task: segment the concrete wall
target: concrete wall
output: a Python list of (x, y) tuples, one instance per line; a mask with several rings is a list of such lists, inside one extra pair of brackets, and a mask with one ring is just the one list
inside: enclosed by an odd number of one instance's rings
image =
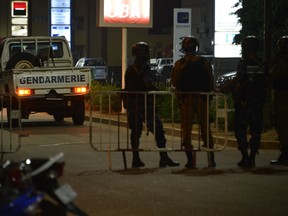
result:
[[(143, 41), (149, 44), (151, 49), (151, 57), (155, 57), (171, 44), (173, 43), (173, 37), (171, 34), (163, 36), (164, 35), (152, 35), (148, 33), (148, 29), (144, 28), (131, 28), (127, 30), (127, 53), (128, 63), (133, 61), (133, 57), (131, 54), (131, 48), (133, 44), (138, 42)], [(111, 66), (115, 66), (121, 64), (122, 48), (122, 28), (107, 28), (107, 40), (108, 46), (107, 44), (108, 56), (108, 61)]]
[(49, 22), (50, 24), (49, 17), (50, 17), (48, 9), (49, 7), (49, 0), (35, 0), (31, 1), (31, 0), (29, 2), (30, 7), (29, 14), (29, 20), (30, 24), (28, 28), (29, 35), (36, 36), (44, 36), (49, 35), (50, 30), (49, 29)]
[(72, 35), (73, 41), (73, 47), (76, 58), (85, 57), (96, 57), (101, 56), (106, 59), (107, 59), (106, 45), (107, 43), (105, 39), (105, 30), (96, 26), (96, 19), (98, 11), (97, 2), (94, 0), (73, 0), (73, 6), (72, 25), (73, 31)]

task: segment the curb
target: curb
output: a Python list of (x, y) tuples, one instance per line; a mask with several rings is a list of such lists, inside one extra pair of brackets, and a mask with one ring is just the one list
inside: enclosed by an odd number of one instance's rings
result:
[[(109, 123), (113, 126), (127, 127), (127, 121), (121, 120), (119, 122), (113, 118), (106, 118), (92, 117), (92, 122), (95, 122), (100, 123), (100, 119), (103, 124), (109, 124)], [(280, 146), (279, 141), (266, 140), (262, 140), (261, 142), (260, 149), (273, 150), (271, 149), (279, 150)], [(227, 147), (237, 148), (237, 141), (233, 134), (234, 133), (230, 133), (227, 138)], [(175, 128), (173, 129), (164, 125), (165, 134), (170, 135), (172, 134), (172, 130), (175, 136), (180, 137), (180, 129)], [(215, 136), (214, 134), (215, 142), (219, 145), (225, 145), (225, 136)], [(192, 132), (192, 137), (196, 139), (197, 137), (198, 139), (198, 133), (195, 131)], [(89, 121), (90, 120), (90, 116), (86, 116), (84, 120)]]

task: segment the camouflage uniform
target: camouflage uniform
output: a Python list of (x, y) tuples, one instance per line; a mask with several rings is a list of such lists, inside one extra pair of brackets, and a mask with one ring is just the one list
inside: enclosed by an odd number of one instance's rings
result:
[[(266, 89), (265, 84), (267, 79), (264, 73), (264, 67), (258, 64), (260, 60), (256, 62), (247, 62), (247, 60), (240, 60), (236, 76), (240, 77), (237, 88), (234, 89), (234, 106), (235, 110), (234, 119), (234, 126), (235, 136), (237, 140), (238, 144), (238, 148), (242, 154), (243, 158), (241, 162), (238, 163), (239, 166), (255, 166), (255, 157), (260, 147), (261, 137), (262, 132), (263, 128), (263, 110), (265, 99), (265, 95)], [(247, 131), (249, 127), (251, 137), (247, 142)], [(250, 148), (250, 154), (248, 159), (248, 148)]]
[[(175, 88), (180, 108), (182, 136), (182, 146), (185, 147), (187, 158), (186, 168), (194, 168), (193, 166), (191, 149), (193, 148), (191, 141), (191, 132), (193, 124), (197, 118), (198, 123), (201, 129), (201, 135), (205, 147), (213, 148), (214, 144), (210, 129), (207, 108), (207, 97), (199, 94), (199, 92), (211, 92), (214, 88), (214, 81), (212, 71), (212, 67), (208, 60), (195, 54), (199, 46), (198, 40), (192, 36), (186, 36), (182, 42), (182, 52), (186, 54), (184, 57), (176, 62), (171, 75), (171, 80), (172, 84)], [(215, 167), (216, 165), (214, 157), (214, 152), (209, 153), (210, 157), (209, 166)]]
[[(271, 79), (273, 84), (274, 92), (274, 103), (275, 123), (276, 129), (278, 133), (280, 144), (280, 148), (281, 153), (280, 157), (276, 160), (272, 160), (270, 164), (281, 164), (288, 165), (288, 37), (284, 39), (284, 43), (286, 40), (286, 44), (283, 44), (283, 53), (278, 56), (274, 65), (271, 70)], [(278, 46), (282, 46), (281, 45), (278, 41)]]
[[(224, 92), (232, 90), (235, 111), (234, 116), (234, 130), (238, 145), (238, 149), (240, 150), (242, 157), (241, 161), (236, 164), (240, 167), (255, 167), (255, 157), (260, 146), (262, 130), (263, 130), (263, 111), (265, 99), (267, 82), (268, 77), (261, 59), (257, 55), (257, 51), (259, 47), (259, 40), (253, 36), (249, 36), (241, 41), (242, 51), (242, 59), (238, 62), (236, 77), (223, 86), (221, 90)], [(251, 136), (249, 142), (247, 139), (247, 132), (249, 128)], [(248, 154), (248, 148), (250, 148), (250, 154)]]
[[(131, 130), (130, 140), (133, 152), (132, 166), (133, 168), (146, 166), (141, 160), (139, 156), (139, 151), (140, 139), (142, 132), (143, 127), (143, 123), (145, 122), (148, 130), (152, 133), (154, 133), (154, 126), (155, 128), (155, 138), (158, 148), (166, 148), (166, 139), (164, 133), (163, 125), (157, 113), (155, 112), (154, 107), (153, 95), (147, 95), (147, 100), (145, 100), (144, 92), (152, 91), (156, 91), (157, 89), (153, 84), (149, 76), (150, 72), (150, 66), (147, 62), (149, 61), (149, 46), (144, 42), (139, 42), (134, 44), (132, 48), (132, 55), (136, 56), (135, 63), (128, 68), (125, 74), (125, 90), (129, 92), (127, 100), (128, 123)], [(159, 165), (160, 167), (171, 166), (179, 166), (179, 162), (175, 162), (169, 158), (167, 152), (160, 152), (160, 160)], [(137, 94), (137, 92), (143, 92), (143, 94)], [(154, 117), (155, 119), (155, 125), (154, 122)], [(145, 101), (147, 102), (145, 105)]]
[[(201, 128), (201, 135), (205, 146), (213, 147), (214, 146), (212, 137), (211, 132), (207, 124), (207, 105), (206, 96), (201, 95), (197, 94), (193, 94), (199, 92), (208, 92), (213, 90), (213, 78), (211, 66), (209, 62), (206, 59), (200, 60), (203, 57), (194, 57), (187, 55), (184, 61), (180, 60), (176, 63), (174, 68), (172, 72), (172, 83), (176, 88), (177, 93), (178, 97), (178, 101), (180, 106), (181, 121), (182, 131), (182, 145), (187, 149), (192, 149), (191, 136), (191, 132), (193, 123), (197, 117), (199, 125)], [(197, 77), (193, 77), (193, 70), (198, 70), (202, 72), (207, 74), (207, 79), (202, 80)], [(191, 79), (188, 79), (181, 76), (184, 67), (187, 67), (187, 69), (191, 74)], [(186, 89), (182, 81), (182, 85), (181, 86), (181, 79), (185, 79), (185, 82), (189, 82), (186, 84), (192, 86)], [(198, 88), (193, 85), (193, 79), (202, 86)], [(191, 61), (195, 64), (188, 65), (187, 66), (186, 61)], [(199, 61), (203, 61), (204, 67), (202, 65)], [(192, 92), (191, 95), (185, 93)], [(209, 131), (206, 131), (208, 127)], [(209, 140), (209, 146), (208, 143), (208, 138)]]
[[(158, 147), (163, 149), (166, 145), (166, 139), (164, 135), (163, 125), (158, 115), (154, 112), (153, 99), (153, 95), (147, 95), (147, 104), (145, 104), (145, 98), (144, 94), (135, 94), (131, 93), (129, 96), (127, 109), (128, 113), (128, 117), (129, 127), (131, 130), (131, 144), (133, 149), (139, 149), (139, 140), (141, 136), (143, 129), (143, 123), (146, 122), (148, 130), (153, 133), (154, 132), (153, 119), (155, 113), (156, 128), (155, 129), (155, 139)], [(135, 61), (135, 63), (127, 69), (125, 76), (125, 88), (127, 91), (140, 92), (156, 91), (158, 89), (153, 86), (151, 81), (149, 75), (150, 68), (148, 64), (144, 62)], [(147, 118), (145, 118), (145, 113), (147, 113)], [(145, 110), (146, 108), (147, 112)]]

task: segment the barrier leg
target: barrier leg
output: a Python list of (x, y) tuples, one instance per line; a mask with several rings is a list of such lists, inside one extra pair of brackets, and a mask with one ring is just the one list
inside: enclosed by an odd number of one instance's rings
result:
[(211, 168), (216, 167), (216, 165), (214, 156), (214, 152), (207, 152), (208, 166), (209, 168), (213, 167)]
[(122, 152), (124, 167), (124, 169), (127, 170), (127, 163), (125, 150), (122, 151)]
[(192, 151), (193, 158), (192, 159), (192, 164), (193, 168), (196, 168), (196, 151)]

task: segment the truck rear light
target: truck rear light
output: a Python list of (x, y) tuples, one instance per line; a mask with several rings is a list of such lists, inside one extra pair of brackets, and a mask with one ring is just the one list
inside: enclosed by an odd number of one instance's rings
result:
[(80, 94), (87, 93), (88, 93), (89, 89), (88, 91), (88, 87), (75, 87), (74, 89), (74, 93), (80, 93), (78, 94), (82, 93)]
[(30, 96), (32, 92), (31, 89), (18, 89), (17, 91), (17, 95), (20, 96)]

